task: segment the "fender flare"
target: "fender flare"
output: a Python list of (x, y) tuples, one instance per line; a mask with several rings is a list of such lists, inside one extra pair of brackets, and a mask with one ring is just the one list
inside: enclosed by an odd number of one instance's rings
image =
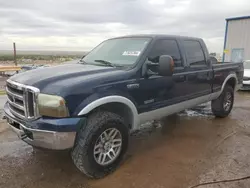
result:
[(235, 86), (234, 91), (238, 90), (237, 89), (238, 80), (236, 75), (234, 72), (233, 74), (229, 74), (225, 79), (221, 88), (220, 95), (223, 91), (225, 86), (229, 79), (234, 78), (235, 80)]
[(128, 98), (116, 95), (111, 95), (113, 96), (108, 96), (101, 98), (98, 99), (92, 102), (83, 108), (78, 114), (78, 116), (86, 115), (94, 109), (102, 105), (114, 102), (121, 103), (127, 106), (131, 111), (133, 115), (132, 120), (132, 129), (133, 129), (139, 124), (138, 113), (137, 109), (133, 102), (130, 100)]

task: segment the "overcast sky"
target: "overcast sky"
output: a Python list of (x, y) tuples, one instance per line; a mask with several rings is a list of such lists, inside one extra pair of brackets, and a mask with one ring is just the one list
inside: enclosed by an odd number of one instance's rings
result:
[(222, 52), (225, 28), (225, 18), (239, 16), (245, 16), (250, 14), (250, 0), (153, 0), (0, 0), (0, 50), (12, 49), (12, 42), (16, 42), (18, 50), (71, 50), (84, 51), (89, 50), (103, 40), (111, 37), (129, 34), (148, 33), (175, 34), (202, 37), (208, 45), (210, 51)]

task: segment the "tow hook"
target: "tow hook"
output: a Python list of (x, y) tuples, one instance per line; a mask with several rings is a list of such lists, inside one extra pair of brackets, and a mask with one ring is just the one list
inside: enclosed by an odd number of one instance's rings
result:
[(20, 139), (24, 140), (25, 139), (29, 136), (26, 134), (22, 134), (20, 137)]
[(20, 139), (24, 140), (24, 139), (28, 138), (33, 139), (33, 137), (32, 133), (26, 130), (22, 130), (25, 132), (22, 132), (21, 136), (20, 134)]

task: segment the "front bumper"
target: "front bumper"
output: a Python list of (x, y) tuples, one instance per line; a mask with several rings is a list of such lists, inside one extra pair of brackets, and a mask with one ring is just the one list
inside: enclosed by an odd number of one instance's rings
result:
[[(25, 122), (21, 120), (16, 117), (10, 112), (8, 107), (8, 103), (5, 103), (4, 109), (5, 115), (8, 123), (12, 129), (18, 136), (21, 139), (27, 143), (33, 146), (43, 148), (55, 150), (63, 150), (68, 149), (73, 147), (75, 141), (76, 133), (76, 128), (79, 126), (81, 118), (75, 118), (53, 119), (43, 119), (41, 118), (37, 120), (30, 122)], [(52, 130), (43, 130), (47, 127)], [(72, 127), (74, 127), (73, 129), (72, 131)]]

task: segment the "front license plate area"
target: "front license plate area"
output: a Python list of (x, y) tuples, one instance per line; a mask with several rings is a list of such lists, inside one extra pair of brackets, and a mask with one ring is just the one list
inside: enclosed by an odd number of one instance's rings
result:
[(7, 117), (6, 118), (6, 119), (8, 123), (9, 124), (14, 127), (20, 130), (20, 124)]
[(14, 121), (7, 117), (6, 118), (6, 119), (9, 124), (14, 125)]

